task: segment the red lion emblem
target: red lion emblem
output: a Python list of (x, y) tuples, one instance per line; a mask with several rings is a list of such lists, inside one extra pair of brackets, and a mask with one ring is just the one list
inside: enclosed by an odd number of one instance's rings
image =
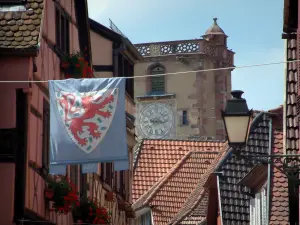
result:
[[(78, 142), (79, 144), (83, 146), (87, 144), (87, 137), (81, 138), (78, 134), (83, 132), (83, 126), (88, 127), (89, 132), (92, 137), (97, 139), (101, 137), (101, 133), (97, 124), (93, 122), (87, 121), (85, 120), (94, 118), (96, 115), (100, 115), (101, 117), (108, 118), (112, 116), (111, 112), (107, 110), (108, 111), (103, 111), (106, 105), (114, 101), (114, 96), (111, 94), (103, 100), (102, 99), (103, 96), (98, 97), (94, 100), (92, 95), (82, 97), (82, 103), (80, 107), (76, 106), (76, 97), (72, 94), (62, 94), (58, 101), (64, 112), (65, 117), (64, 118), (65, 122), (69, 122), (69, 128), (74, 137)], [(68, 114), (74, 114), (81, 111), (84, 108), (84, 113), (80, 117), (68, 118)]]

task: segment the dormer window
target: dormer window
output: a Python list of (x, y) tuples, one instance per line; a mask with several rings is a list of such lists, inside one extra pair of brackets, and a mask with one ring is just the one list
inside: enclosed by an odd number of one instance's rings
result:
[(27, 3), (27, 0), (0, 0), (0, 5), (21, 5)]
[(24, 5), (27, 2), (23, 0), (0, 0), (0, 12), (19, 11), (17, 12), (26, 11), (26, 9)]

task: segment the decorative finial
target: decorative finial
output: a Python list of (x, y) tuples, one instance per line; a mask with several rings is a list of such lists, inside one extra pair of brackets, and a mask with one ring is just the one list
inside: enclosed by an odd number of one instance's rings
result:
[(217, 26), (217, 18), (213, 18), (215, 26), (216, 24)]

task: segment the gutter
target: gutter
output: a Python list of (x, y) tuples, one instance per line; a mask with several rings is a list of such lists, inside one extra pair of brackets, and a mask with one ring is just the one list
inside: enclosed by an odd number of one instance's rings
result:
[[(273, 162), (272, 162), (268, 164), (268, 170), (267, 187), (267, 208), (268, 206), (266, 213), (267, 213), (266, 217), (269, 224), (270, 205), (271, 191), (271, 186), (272, 168)], [(272, 143), (273, 139), (272, 136), (272, 118), (270, 118), (269, 123), (269, 145), (268, 154), (271, 155), (272, 153)]]
[(137, 61), (142, 61), (144, 58), (143, 57), (136, 48), (130, 41), (128, 38), (123, 38), (123, 42), (127, 45), (129, 50), (134, 57), (135, 57)]
[(31, 46), (33, 47), (25, 48), (1, 48), (0, 46), (0, 56), (12, 56), (29, 57), (36, 57), (38, 54), (38, 47), (36, 46)]

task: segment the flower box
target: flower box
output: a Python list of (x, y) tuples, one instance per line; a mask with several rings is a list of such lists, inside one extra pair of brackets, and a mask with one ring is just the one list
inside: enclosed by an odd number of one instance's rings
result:
[(54, 193), (53, 189), (47, 189), (49, 188), (45, 189), (44, 193), (45, 191), (45, 198), (49, 200), (53, 199), (54, 195)]
[(79, 201), (78, 194), (76, 191), (76, 187), (72, 184), (68, 178), (59, 176), (54, 176), (56, 177), (48, 177), (46, 181), (47, 181), (48, 185), (47, 189), (45, 189), (45, 197), (52, 202), (52, 207), (51, 211), (54, 211), (60, 214), (66, 214), (71, 211), (75, 206), (79, 204)]
[(107, 209), (106, 208), (101, 206), (97, 201), (94, 201), (91, 199), (84, 198), (80, 200), (80, 204), (76, 207), (74, 209), (72, 213), (74, 223), (93, 224), (109, 224), (111, 219), (111, 213), (107, 211)]
[(61, 69), (65, 74), (65, 78), (92, 78), (93, 76), (93, 72), (87, 61), (86, 61), (80, 52), (73, 52), (72, 54), (67, 56), (63, 58), (60, 65)]

